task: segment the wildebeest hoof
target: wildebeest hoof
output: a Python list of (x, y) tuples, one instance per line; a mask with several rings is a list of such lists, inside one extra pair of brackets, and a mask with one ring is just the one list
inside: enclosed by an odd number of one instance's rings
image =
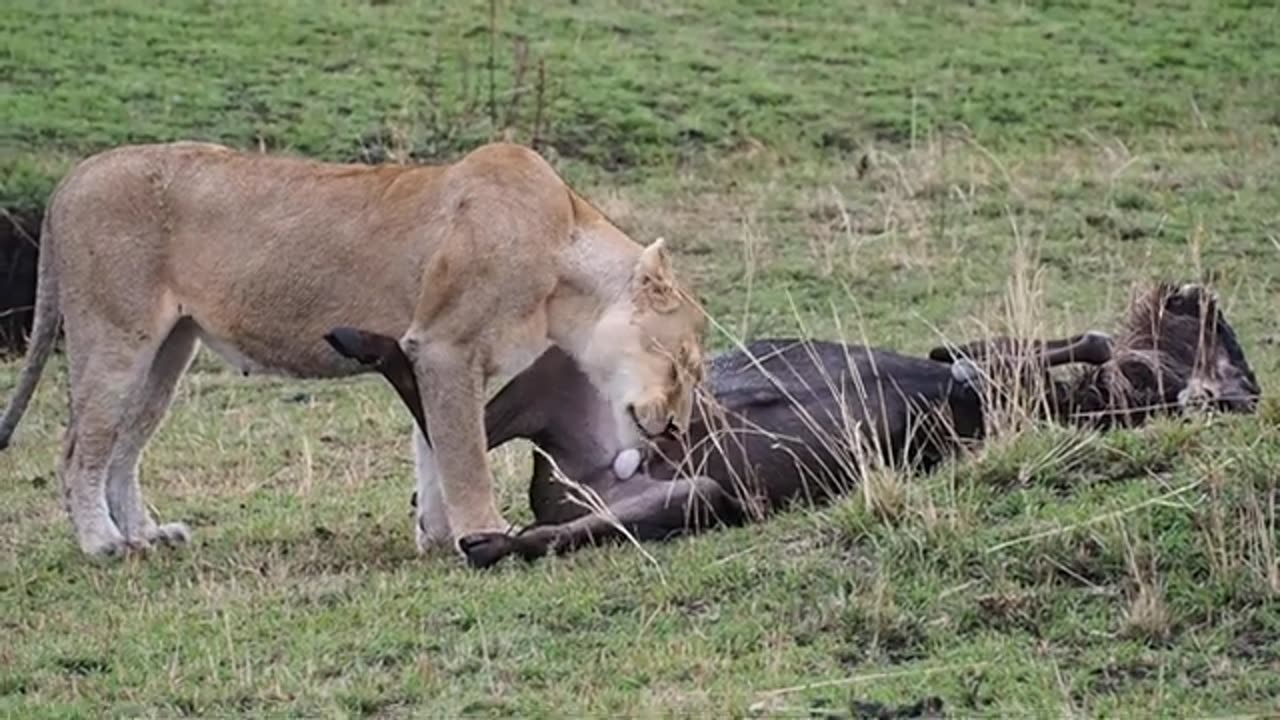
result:
[(1114, 341), (1110, 334), (1096, 330), (1091, 330), (1083, 334), (1082, 341), (1075, 354), (1076, 360), (1098, 365), (1108, 362), (1112, 357)]
[(929, 359), (936, 361), (950, 364), (962, 357), (958, 349), (954, 349), (950, 346), (938, 346), (931, 349), (928, 355)]
[(367, 334), (354, 328), (342, 326), (333, 328), (329, 333), (325, 334), (324, 339), (334, 350), (345, 357), (355, 360), (364, 365), (374, 365), (381, 359), (381, 355), (377, 352), (378, 348), (372, 347)]
[(465, 556), (470, 566), (476, 568), (486, 568), (495, 564), (504, 558), (516, 552), (515, 542), (512, 537), (504, 533), (490, 532), (482, 532), (464, 536), (457, 541), (458, 547)]

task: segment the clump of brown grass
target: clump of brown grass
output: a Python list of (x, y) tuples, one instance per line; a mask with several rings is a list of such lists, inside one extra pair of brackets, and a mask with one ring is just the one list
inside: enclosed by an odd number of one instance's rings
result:
[(1277, 537), (1280, 533), (1280, 527), (1277, 523), (1277, 501), (1280, 496), (1280, 488), (1261, 486), (1232, 478), (1234, 459), (1230, 456), (1236, 449), (1229, 449), (1225, 460), (1198, 463), (1200, 475), (1204, 478), (1206, 496), (1198, 515), (1201, 537), (1212, 576), (1221, 581), (1229, 581), (1242, 577), (1247, 578), (1252, 586), (1268, 597), (1280, 597), (1280, 557), (1277, 553)]
[(421, 74), (419, 86), (406, 88), (405, 99), (396, 116), (378, 136), (362, 144), (358, 160), (402, 164), (438, 159), (461, 146), (468, 146), (479, 140), (521, 142), (554, 158), (555, 149), (547, 143), (551, 122), (550, 112), (553, 90), (545, 58), (531, 51), (527, 38), (517, 35), (510, 40), (511, 59), (500, 81), (498, 66), (499, 19), (495, 2), (491, 0), (483, 72), (479, 72), (466, 51), (456, 61), (461, 64), (460, 85), (450, 93), (442, 86), (439, 79), (445, 77), (440, 56), (429, 57), (427, 70)]
[(1125, 557), (1130, 576), (1131, 588), (1128, 593), (1128, 605), (1125, 617), (1126, 632), (1151, 642), (1164, 642), (1172, 635), (1174, 627), (1174, 617), (1165, 599), (1163, 583), (1158, 573), (1158, 563), (1154, 547), (1148, 544), (1136, 545), (1130, 540), (1127, 530), (1121, 525), (1121, 535), (1125, 545)]
[(931, 131), (905, 149), (867, 146), (839, 180), (809, 194), (808, 216), (817, 222), (809, 236), (809, 248), (821, 275), (828, 276), (841, 269), (856, 271), (867, 261), (863, 250), (874, 245), (883, 246), (883, 255), (893, 267), (928, 270), (959, 255), (958, 234), (953, 231), (976, 213), (979, 194), (1001, 181), (1002, 172), (989, 153), (979, 152), (965, 134)]

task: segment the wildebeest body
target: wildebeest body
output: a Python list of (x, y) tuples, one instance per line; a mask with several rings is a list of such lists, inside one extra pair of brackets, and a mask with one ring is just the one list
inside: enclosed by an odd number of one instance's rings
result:
[[(473, 564), (486, 565), (511, 552), (531, 557), (618, 535), (620, 527), (639, 539), (660, 539), (715, 524), (734, 524), (758, 518), (791, 501), (818, 502), (846, 491), (868, 465), (889, 464), (927, 470), (951, 452), (963, 439), (977, 438), (982, 430), (981, 400), (972, 386), (955, 379), (949, 364), (883, 350), (818, 341), (762, 340), (714, 358), (707, 369), (707, 381), (689, 429), (681, 437), (660, 438), (639, 472), (623, 479), (616, 476), (612, 463), (619, 452), (604, 404), (580, 370), (565, 354), (552, 348), (506, 386), (486, 407), (486, 435), (491, 448), (518, 437), (530, 439), (538, 448), (529, 494), (536, 524), (519, 535), (487, 534), (460, 541)], [(413, 397), (415, 381), (393, 339), (353, 330), (338, 330), (329, 339), (340, 352), (375, 365), (403, 397)], [(609, 510), (609, 519), (589, 511), (582, 495), (560, 479), (584, 488)]]
[(713, 401), (704, 404), (687, 438), (659, 440), (660, 457), (646, 466), (650, 477), (671, 480), (677, 473), (705, 475), (724, 488), (775, 507), (797, 499), (817, 500), (846, 490), (861, 469), (882, 464), (929, 469), (952, 451), (960, 438), (976, 438), (982, 430), (980, 399), (971, 387), (954, 379), (948, 365), (887, 350), (819, 341), (774, 339), (752, 342), (743, 349), (719, 355), (709, 364), (707, 390)]

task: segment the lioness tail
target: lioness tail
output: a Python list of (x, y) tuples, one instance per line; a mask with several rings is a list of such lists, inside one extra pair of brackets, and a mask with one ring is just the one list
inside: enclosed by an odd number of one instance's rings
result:
[(61, 319), (58, 295), (58, 280), (53, 261), (53, 239), (49, 231), (49, 218), (51, 213), (47, 210), (42, 222), (41, 247), (38, 258), (37, 285), (33, 325), (23, 369), (19, 377), (14, 394), (0, 421), (0, 451), (7, 447), (16, 427), (28, 405), (53, 348)]

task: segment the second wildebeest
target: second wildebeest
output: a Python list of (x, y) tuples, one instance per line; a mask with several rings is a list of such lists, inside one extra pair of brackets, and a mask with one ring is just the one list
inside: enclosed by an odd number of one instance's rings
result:
[[(529, 494), (536, 523), (516, 534), (485, 533), (460, 539), (470, 563), (485, 567), (512, 553), (528, 559), (627, 534), (643, 541), (698, 531), (716, 523), (736, 524), (762, 517), (776, 507), (798, 501), (817, 504), (850, 488), (869, 466), (884, 465), (926, 471), (966, 443), (980, 442), (999, 383), (1028, 383), (1044, 395), (1034, 404), (1062, 422), (1098, 427), (1140, 423), (1153, 414), (1209, 403), (1230, 411), (1252, 411), (1260, 390), (1232, 330), (1212, 294), (1200, 286), (1161, 284), (1136, 297), (1115, 339), (1096, 331), (1061, 340), (1029, 341), (1000, 338), (933, 350), (927, 360), (877, 348), (795, 339), (761, 340), (715, 357), (709, 364), (698, 411), (684, 436), (660, 438), (639, 468), (621, 460), (603, 403), (570, 358), (552, 349), (514, 379), (486, 407), (486, 429), (490, 448), (524, 437), (538, 446)], [(376, 366), (403, 398), (416, 398), (412, 371), (394, 339), (344, 327), (327, 338), (339, 352)], [(1065, 377), (1051, 377), (1050, 368), (1074, 363), (1085, 367)], [(425, 432), (426, 424), (415, 402), (407, 403)]]
[(0, 210), (0, 356), (10, 353), (20, 353), (25, 347), (27, 334), (31, 328), (35, 298), (36, 268), (43, 212), (39, 210), (20, 210)]

